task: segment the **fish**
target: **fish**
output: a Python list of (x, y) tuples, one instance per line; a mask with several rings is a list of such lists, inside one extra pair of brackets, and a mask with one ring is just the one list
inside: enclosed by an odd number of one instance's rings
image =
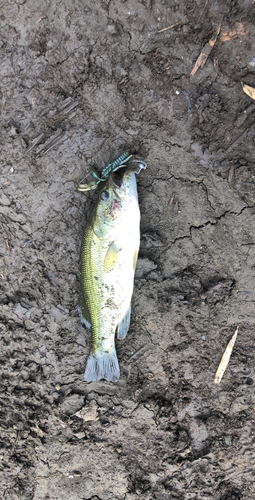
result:
[(140, 172), (141, 168), (147, 168), (141, 162), (136, 169), (125, 165), (117, 171), (110, 173), (99, 193), (97, 200), (85, 226), (81, 249), (81, 277), (79, 301), (78, 308), (82, 324), (87, 328), (91, 328), (92, 337), (90, 351), (86, 366), (84, 377), (86, 382), (96, 381), (102, 379), (115, 383), (120, 377), (120, 373), (115, 344), (115, 334), (118, 339), (124, 339), (129, 329), (131, 310), (131, 300), (134, 283), (134, 276), (140, 244), (140, 214), (137, 191), (136, 174)]

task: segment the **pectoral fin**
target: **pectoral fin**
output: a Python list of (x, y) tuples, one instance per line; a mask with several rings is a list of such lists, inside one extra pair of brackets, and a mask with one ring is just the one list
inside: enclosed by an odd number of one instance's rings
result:
[(81, 322), (86, 328), (87, 329), (89, 329), (91, 326), (91, 321), (89, 312), (85, 304), (83, 296), (81, 289), (80, 291), (78, 303), (78, 311), (80, 316)]
[(122, 249), (123, 248), (120, 248), (116, 242), (112, 242), (109, 247), (106, 254), (104, 261), (104, 268), (105, 272), (108, 272), (113, 270), (115, 266), (119, 255)]
[(131, 310), (131, 306), (130, 304), (126, 313), (120, 322), (117, 327), (117, 338), (119, 339), (123, 339), (126, 337), (130, 323)]

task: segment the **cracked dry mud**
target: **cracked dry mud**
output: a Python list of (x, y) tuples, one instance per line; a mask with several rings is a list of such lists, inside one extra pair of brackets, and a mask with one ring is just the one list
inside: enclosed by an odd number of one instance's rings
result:
[[(254, 420), (255, 416), (254, 369), (255, 185), (254, 151), (255, 129), (253, 101), (242, 91), (241, 81), (255, 87), (255, 35), (254, 31), (255, 9), (252, 0), (198, 0), (90, 1), (2, 0), (0, 8), (1, 38), (1, 196), (0, 201), (1, 223), (1, 460), (0, 491), (4, 500), (175, 500), (252, 500), (255, 496)], [(122, 378), (115, 384), (104, 382), (85, 384), (83, 377), (90, 339), (79, 320), (77, 308), (79, 281), (79, 253), (83, 229), (96, 194), (77, 192), (77, 185), (85, 175), (88, 163), (100, 168), (128, 149), (149, 165), (137, 178), (141, 211), (141, 245), (133, 294), (131, 327), (126, 340), (116, 342)], [(191, 78), (190, 73), (201, 50), (215, 32), (222, 16), (222, 32), (228, 32), (241, 22), (246, 32), (224, 42), (219, 37), (204, 67)], [(230, 363), (219, 387), (214, 384), (214, 376), (225, 347), (238, 324), (240, 328)]]

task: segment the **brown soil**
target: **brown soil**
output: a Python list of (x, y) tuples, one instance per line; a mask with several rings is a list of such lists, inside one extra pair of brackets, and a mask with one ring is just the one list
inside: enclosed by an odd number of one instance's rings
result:
[[(129, 0), (95, 1), (2, 0), (0, 8), (1, 44), (0, 68), (2, 189), (0, 197), (2, 239), (1, 248), (1, 464), (0, 491), (4, 500), (239, 500), (255, 499), (254, 418), (255, 414), (254, 371), (255, 312), (254, 308), (255, 248), (255, 103), (242, 90), (241, 81), (255, 87), (255, 6), (253, 0)], [(125, 340), (116, 342), (122, 378), (116, 384), (101, 381), (87, 385), (82, 378), (91, 340), (79, 321), (77, 306), (79, 282), (79, 252), (83, 229), (95, 195), (76, 191), (89, 163), (100, 168), (128, 149), (149, 165), (137, 178), (141, 213), (141, 246), (135, 281), (130, 332)], [(214, 384), (214, 376), (225, 347), (239, 324), (240, 328), (230, 363), (219, 387)], [(190, 75), (198, 56), (222, 20), (222, 30), (203, 68)], [(244, 31), (224, 42), (220, 35), (233, 29), (242, 22)]]

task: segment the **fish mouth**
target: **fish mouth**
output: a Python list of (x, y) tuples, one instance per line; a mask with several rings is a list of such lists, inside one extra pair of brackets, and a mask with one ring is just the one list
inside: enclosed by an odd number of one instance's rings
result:
[(112, 186), (117, 197), (119, 197), (117, 193), (120, 189), (122, 190), (128, 187), (129, 181), (130, 179), (131, 181), (131, 175), (134, 174), (139, 174), (142, 169), (146, 169), (147, 166), (145, 162), (142, 162), (138, 160), (131, 160), (130, 163), (134, 162), (134, 165), (123, 165), (123, 167), (119, 167), (116, 171), (111, 173), (110, 178), (110, 184), (112, 184)]
[(122, 188), (124, 185), (124, 176), (128, 170), (130, 174), (131, 173), (139, 174), (141, 170), (146, 169), (147, 166), (146, 163), (138, 160), (131, 160), (130, 163), (134, 163), (136, 164), (132, 166), (128, 165), (124, 165), (117, 170), (111, 174), (111, 179), (113, 183), (118, 188)]
[(124, 168), (121, 168), (117, 171), (112, 173), (112, 180), (115, 185), (119, 188), (123, 187), (123, 183), (124, 175), (127, 170), (127, 167), (122, 167)]

